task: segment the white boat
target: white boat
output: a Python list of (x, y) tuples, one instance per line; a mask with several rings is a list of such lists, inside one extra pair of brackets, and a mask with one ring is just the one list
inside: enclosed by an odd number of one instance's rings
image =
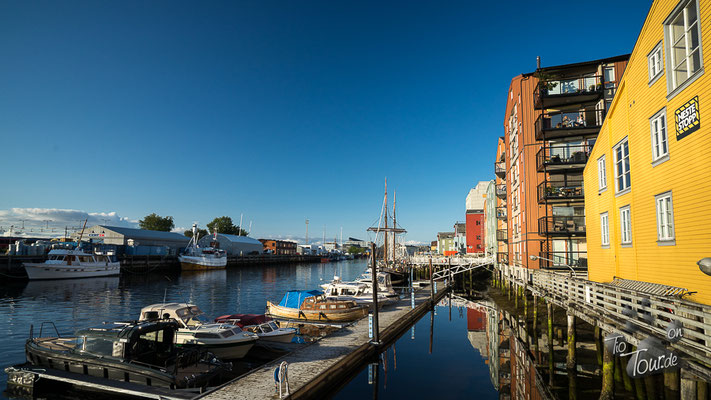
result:
[(114, 276), (120, 274), (120, 262), (116, 261), (112, 261), (108, 255), (96, 255), (87, 253), (77, 249), (72, 250), (60, 249), (50, 250), (48, 258), (44, 263), (23, 263), (24, 268), (30, 280), (83, 278), (107, 276)]
[(156, 304), (145, 307), (141, 310), (140, 321), (151, 321), (161, 319), (174, 319), (180, 326), (176, 335), (176, 345), (186, 347), (198, 346), (206, 349), (221, 359), (242, 359), (258, 340), (258, 336), (253, 333), (243, 331), (239, 326), (223, 323), (212, 323), (196, 305), (184, 303), (166, 303), (164, 304)]
[(262, 314), (233, 314), (221, 316), (215, 319), (215, 322), (221, 323), (225, 323), (238, 326), (244, 330), (250, 332), (255, 333), (259, 338), (257, 346), (280, 350), (287, 350), (297, 332), (296, 328), (286, 328), (278, 326), (278, 322)]
[[(388, 297), (394, 299), (400, 297), (393, 287), (390, 274), (386, 272), (378, 272), (377, 275), (378, 287), (378, 291), (383, 293)], [(372, 287), (372, 276), (370, 272), (365, 272), (360, 278), (356, 279), (356, 283), (357, 282), (365, 284), (370, 291)]]
[[(352, 300), (359, 304), (371, 305), (373, 301), (373, 297), (372, 284), (368, 284), (361, 282), (343, 282), (338, 276), (334, 276), (334, 280), (329, 283), (320, 285), (324, 290), (324, 295), (328, 298), (340, 300)], [(380, 306), (392, 303), (395, 297), (389, 296), (387, 292), (380, 290), (378, 294), (378, 302)]]
[(226, 267), (227, 263), (227, 257), (225, 251), (211, 247), (202, 248), (197, 245), (199, 236), (196, 224), (193, 224), (192, 230), (193, 235), (184, 252), (179, 257), (182, 270), (197, 270), (222, 269)]

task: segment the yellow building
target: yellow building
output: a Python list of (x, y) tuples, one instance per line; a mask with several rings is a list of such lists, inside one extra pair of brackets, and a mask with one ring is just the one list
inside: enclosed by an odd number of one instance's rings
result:
[(584, 172), (585, 207), (588, 245), (589, 276), (592, 281), (610, 282), (614, 277), (676, 286), (697, 292), (688, 299), (711, 305), (711, 277), (702, 273), (697, 264), (700, 259), (711, 256), (711, 76), (703, 71), (711, 64), (711, 3), (698, 0), (655, 0), (652, 5)]

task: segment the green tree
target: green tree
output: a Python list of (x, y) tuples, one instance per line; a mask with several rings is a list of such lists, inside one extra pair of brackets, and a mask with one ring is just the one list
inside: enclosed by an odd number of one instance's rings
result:
[(139, 220), (139, 226), (141, 229), (157, 231), (171, 231), (174, 227), (174, 222), (172, 216), (162, 217), (154, 213), (148, 215), (141, 220)]
[(347, 251), (350, 254), (356, 255), (365, 252), (366, 249), (361, 247), (351, 246), (350, 246)]
[[(198, 237), (201, 238), (209, 234), (207, 230), (198, 228)], [(192, 237), (193, 235), (192, 230), (186, 230), (185, 232), (184, 230), (184, 235), (188, 237)]]
[(225, 216), (215, 218), (212, 222), (207, 224), (209, 232), (213, 232), (216, 228), (218, 233), (237, 235), (243, 236), (247, 236), (247, 232), (243, 229), (234, 225), (232, 221), (231, 217)]

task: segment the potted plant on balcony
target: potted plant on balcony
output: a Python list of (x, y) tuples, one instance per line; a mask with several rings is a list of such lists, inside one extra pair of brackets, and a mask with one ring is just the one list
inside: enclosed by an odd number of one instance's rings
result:
[(538, 83), (541, 88), (541, 94), (547, 94), (549, 90), (553, 89), (558, 85), (559, 81), (552, 81), (552, 75), (549, 74), (539, 69), (534, 76), (538, 79), (539, 83)]

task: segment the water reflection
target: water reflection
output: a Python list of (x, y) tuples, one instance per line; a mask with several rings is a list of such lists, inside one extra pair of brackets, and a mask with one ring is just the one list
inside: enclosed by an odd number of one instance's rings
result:
[[(350, 281), (364, 272), (366, 265), (365, 260), (353, 260), (340, 263), (255, 266), (213, 271), (197, 271), (193, 273), (127, 274), (117, 277), (95, 278), (71, 280), (19, 282), (8, 282), (0, 285), (0, 334), (4, 338), (0, 343), (0, 368), (24, 362), (24, 345), (29, 333), (30, 324), (37, 325), (43, 321), (53, 321), (61, 334), (68, 335), (80, 328), (96, 325), (104, 321), (129, 320), (138, 318), (141, 307), (163, 301), (196, 303), (209, 317), (237, 313), (263, 313), (267, 300), (278, 301), (287, 290), (318, 289), (319, 285), (332, 279), (335, 273)], [(0, 372), (0, 389), (5, 389), (6, 375)]]

